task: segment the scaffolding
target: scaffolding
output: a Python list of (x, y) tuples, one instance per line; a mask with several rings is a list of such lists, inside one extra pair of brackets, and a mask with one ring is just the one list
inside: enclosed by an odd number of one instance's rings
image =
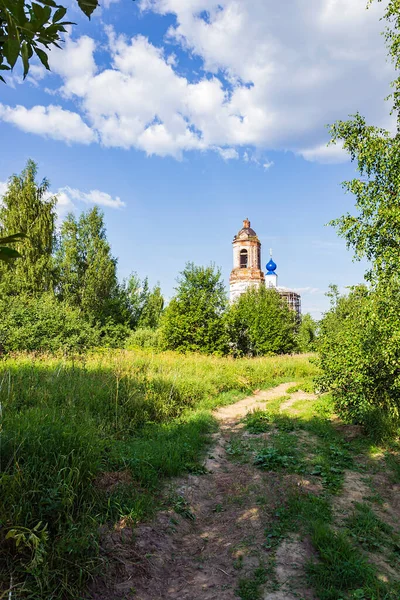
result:
[(296, 291), (285, 288), (279, 287), (277, 289), (281, 297), (285, 299), (288, 305), (291, 310), (295, 311), (295, 312), (299, 319), (301, 315), (301, 296)]

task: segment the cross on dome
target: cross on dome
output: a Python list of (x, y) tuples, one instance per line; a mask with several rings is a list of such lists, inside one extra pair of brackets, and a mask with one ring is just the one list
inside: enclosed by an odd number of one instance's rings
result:
[(270, 249), (270, 259), (266, 266), (267, 271), (267, 275), (270, 274), (272, 275), (273, 273), (275, 276), (275, 271), (277, 267), (277, 264), (273, 261), (272, 256), (272, 249)]

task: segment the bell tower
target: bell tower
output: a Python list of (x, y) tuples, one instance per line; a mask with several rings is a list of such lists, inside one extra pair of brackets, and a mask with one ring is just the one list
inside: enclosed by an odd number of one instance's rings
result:
[(255, 232), (251, 227), (249, 219), (244, 219), (242, 228), (234, 238), (233, 243), (233, 269), (230, 276), (230, 301), (233, 302), (250, 287), (258, 287), (265, 282), (264, 272), (261, 269), (261, 244)]

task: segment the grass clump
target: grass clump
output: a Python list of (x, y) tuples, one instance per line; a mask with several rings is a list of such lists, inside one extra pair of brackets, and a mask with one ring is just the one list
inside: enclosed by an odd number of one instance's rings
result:
[(351, 536), (362, 546), (370, 551), (379, 550), (383, 546), (393, 545), (395, 541), (392, 527), (382, 521), (366, 503), (355, 503), (353, 514), (348, 517), (346, 524), (347, 529)]
[(320, 600), (338, 600), (343, 597), (351, 598), (350, 594), (367, 586), (376, 585), (375, 570), (359, 552), (352, 546), (344, 533), (332, 531), (332, 528), (317, 520), (311, 527), (311, 539), (318, 556), (318, 562), (311, 563), (308, 567), (309, 580), (315, 589)]
[(267, 582), (267, 568), (261, 566), (254, 570), (254, 576), (240, 579), (236, 593), (241, 600), (261, 600), (263, 596), (262, 592), (262, 588)]

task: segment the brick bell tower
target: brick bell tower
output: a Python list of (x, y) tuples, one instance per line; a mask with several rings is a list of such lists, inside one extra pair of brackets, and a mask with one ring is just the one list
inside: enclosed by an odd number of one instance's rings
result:
[(265, 284), (265, 279), (263, 271), (261, 269), (261, 244), (255, 232), (251, 227), (249, 219), (244, 219), (242, 228), (234, 238), (233, 243), (233, 269), (230, 276), (230, 302), (233, 302), (250, 287), (258, 287)]

